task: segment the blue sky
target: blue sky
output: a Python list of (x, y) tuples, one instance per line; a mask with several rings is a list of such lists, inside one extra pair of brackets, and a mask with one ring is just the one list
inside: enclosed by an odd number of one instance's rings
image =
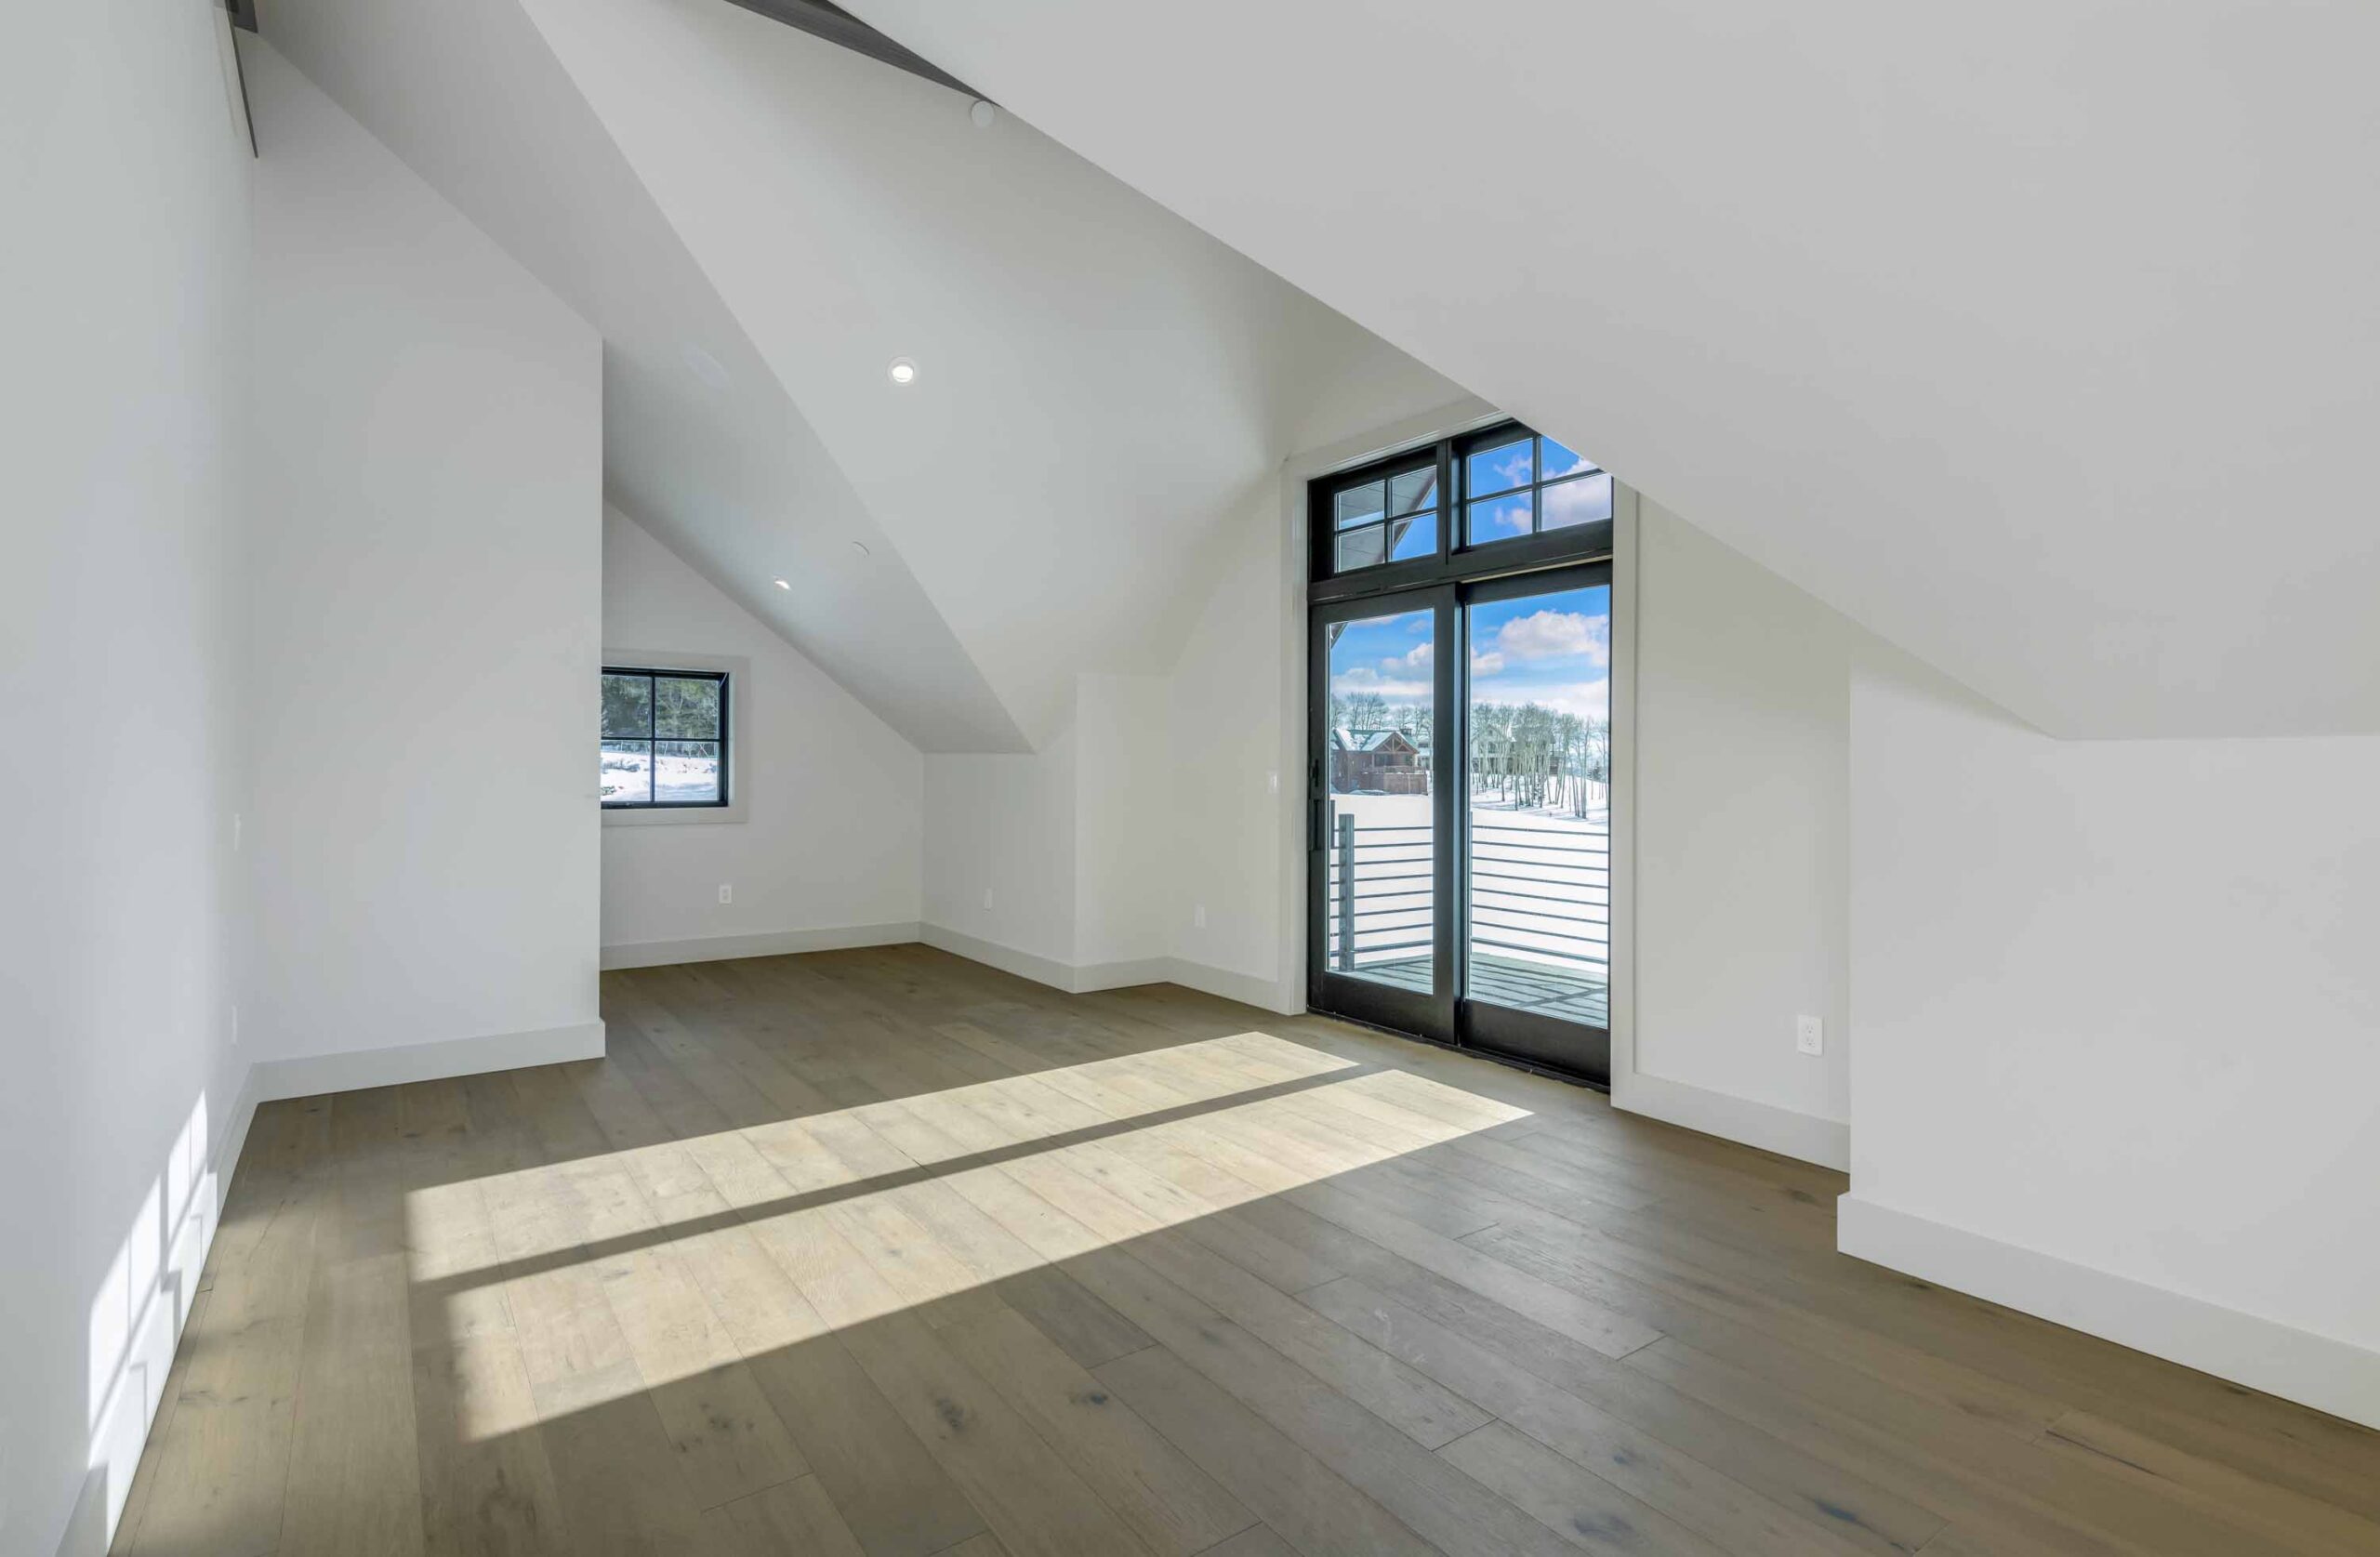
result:
[[(1564, 711), (1604, 718), (1608, 714), (1609, 599), (1607, 587), (1595, 587), (1472, 607), (1468, 623), (1474, 700), (1516, 704), (1533, 702)], [(1431, 694), (1431, 667), (1435, 653), (1428, 612), (1350, 623), (1331, 653), (1331, 690), (1342, 694), (1375, 691), (1393, 704), (1428, 701)]]

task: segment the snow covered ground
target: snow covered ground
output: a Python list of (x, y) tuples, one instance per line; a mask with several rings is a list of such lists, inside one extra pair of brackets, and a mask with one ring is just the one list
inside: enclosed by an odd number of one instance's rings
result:
[[(661, 803), (691, 803), (715, 800), (718, 797), (718, 759), (714, 757), (692, 757), (663, 753), (658, 761), (658, 790), (651, 798)], [(643, 751), (605, 749), (601, 759), (601, 794), (604, 803), (645, 800), (651, 758)]]
[[(1517, 810), (1488, 795), (1475, 796), (1470, 815), (1471, 847), (1459, 877), (1467, 890), (1474, 953), (1542, 967), (1548, 975), (1601, 988), (1607, 981), (1609, 901), (1607, 803), (1598, 793), (1586, 817), (1574, 816), (1568, 807)], [(1355, 828), (1354, 943), (1355, 968), (1427, 957), (1432, 916), (1430, 797), (1357, 794), (1332, 796), (1329, 903), (1336, 962), (1340, 890), (1336, 818), (1351, 815)]]

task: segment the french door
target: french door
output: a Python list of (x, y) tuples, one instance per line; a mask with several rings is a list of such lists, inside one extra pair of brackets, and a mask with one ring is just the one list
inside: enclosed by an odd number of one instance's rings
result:
[[(1491, 499), (1524, 517), (1516, 533), (1534, 567), (1474, 578), (1501, 557), (1473, 512), (1435, 548), (1440, 581), (1381, 588), (1355, 565), (1337, 568), (1313, 610), (1310, 644), (1309, 1004), (1316, 1009), (1607, 1083), (1609, 1068), (1610, 596), (1608, 561), (1562, 563), (1547, 557), (1542, 516), (1554, 500), (1579, 502), (1559, 480)], [(1340, 478), (1316, 495), (1317, 523), (1349, 508), (1344, 493), (1378, 482), (1385, 521), (1356, 502), (1357, 524), (1382, 528), (1359, 554), (1395, 560), (1400, 541), (1395, 468)], [(1435, 468), (1449, 502), (1415, 513), (1410, 521), (1486, 507), (1461, 466), (1467, 447), (1442, 448)], [(1544, 441), (1509, 426), (1484, 436), (1501, 452)]]

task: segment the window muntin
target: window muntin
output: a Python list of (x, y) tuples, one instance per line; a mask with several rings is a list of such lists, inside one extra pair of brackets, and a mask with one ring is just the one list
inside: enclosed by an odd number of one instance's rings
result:
[(1513, 552), (1549, 562), (1606, 547), (1616, 500), (1612, 477), (1592, 459), (1520, 424), (1507, 422), (1316, 482), (1311, 512), (1316, 529), (1315, 578), (1318, 584), (1379, 572), (1379, 583), (1364, 579), (1366, 589), (1430, 576), (1464, 575), (1464, 554), (1492, 546), (1503, 559), (1502, 543), (1534, 540)]
[(1611, 476), (1584, 456), (1553, 440), (1511, 428), (1490, 434), (1465, 454), (1461, 463), (1465, 502), (1464, 543), (1473, 548), (1611, 520), (1614, 511)]
[(602, 804), (607, 810), (723, 808), (729, 805), (729, 677), (725, 672), (606, 666), (602, 668), (599, 784)]
[(1331, 495), (1330, 513), (1334, 533), (1330, 554), (1331, 571), (1339, 574), (1385, 563), (1439, 556), (1439, 468), (1434, 455), (1421, 461), (1408, 461), (1405, 468), (1375, 470), (1365, 479), (1338, 487)]

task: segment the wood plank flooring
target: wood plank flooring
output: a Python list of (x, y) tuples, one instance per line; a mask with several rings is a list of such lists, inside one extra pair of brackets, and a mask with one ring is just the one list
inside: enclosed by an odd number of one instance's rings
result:
[(1600, 1095), (1317, 1019), (1282, 1019), (1167, 986), (1068, 997), (917, 945), (604, 974), (607, 1060), (267, 1105), (258, 1113), (115, 1549), (183, 1557), (663, 1553), (1160, 1557), (1410, 1553), (2238, 1557), (2380, 1551), (2380, 1435), (1833, 1253), (1834, 1174), (1614, 1113)]

